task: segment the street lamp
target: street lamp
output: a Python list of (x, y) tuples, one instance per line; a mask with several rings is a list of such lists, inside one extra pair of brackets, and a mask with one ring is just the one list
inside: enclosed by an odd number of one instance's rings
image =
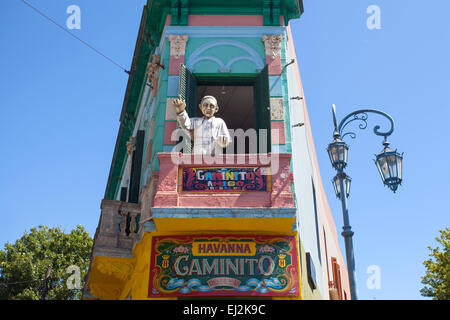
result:
[(329, 145), (327, 150), (328, 150), (329, 157), (333, 167), (337, 170), (341, 170), (345, 168), (347, 164), (348, 156), (348, 145), (340, 139), (337, 136)]
[(376, 156), (375, 162), (378, 169), (380, 173), (383, 183), (391, 189), (395, 193), (398, 187), (402, 181), (402, 165), (403, 155), (389, 148), (389, 142), (384, 143), (385, 146), (382, 152)]
[(354, 139), (357, 135), (353, 132), (349, 132), (343, 133), (346, 126), (353, 121), (360, 121), (359, 129), (367, 129), (368, 112), (381, 115), (388, 119), (391, 125), (390, 130), (386, 132), (379, 132), (380, 126), (374, 126), (374, 134), (384, 137), (383, 145), (384, 149), (376, 157), (375, 162), (384, 184), (390, 188), (395, 193), (402, 180), (402, 165), (403, 155), (389, 148), (387, 137), (393, 133), (394, 129), (394, 121), (388, 114), (374, 109), (364, 109), (355, 111), (344, 117), (338, 126), (336, 116), (336, 106), (332, 106), (334, 127), (333, 140), (328, 146), (327, 150), (332, 166), (336, 169), (337, 173), (332, 181), (336, 195), (341, 201), (344, 223), (342, 235), (344, 237), (348, 272), (350, 285), (351, 297), (355, 301), (357, 298), (356, 278), (353, 245), (352, 237), (354, 233), (351, 228), (348, 215), (347, 198), (349, 197), (351, 181), (350, 177), (345, 174), (344, 169), (347, 165), (348, 157), (348, 146), (342, 139), (347, 135)]
[(344, 188), (346, 197), (348, 198), (350, 193), (351, 178), (347, 175), (344, 173), (340, 174), (338, 174), (334, 177), (332, 181), (336, 196), (339, 200), (341, 197), (341, 185), (340, 187), (341, 181), (339, 180), (344, 179)]

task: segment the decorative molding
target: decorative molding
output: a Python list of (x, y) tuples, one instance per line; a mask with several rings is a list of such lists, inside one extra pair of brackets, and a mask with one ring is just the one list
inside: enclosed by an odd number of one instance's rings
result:
[[(263, 60), (260, 56), (257, 51), (250, 46), (242, 42), (233, 40), (216, 40), (207, 43), (201, 46), (194, 51), (190, 56), (186, 64), (187, 68), (192, 70), (195, 64), (201, 61), (205, 60), (209, 60), (217, 63), (221, 72), (230, 72), (232, 65), (236, 62), (242, 60), (247, 60), (253, 62), (256, 66), (256, 68), (262, 69), (265, 64)], [(202, 56), (202, 53), (210, 49), (219, 46), (229, 46), (241, 49), (250, 55), (246, 56), (238, 56), (231, 59), (227, 62), (223, 62), (223, 61), (214, 56)]]
[(281, 98), (270, 98), (270, 106), (271, 120), (276, 120), (274, 121), (280, 120), (284, 120), (284, 108), (283, 99)]
[(103, 284), (91, 284), (90, 288), (90, 292), (93, 296), (106, 300), (118, 300), (123, 289), (122, 287), (115, 283), (109, 284), (105, 284), (101, 283)]
[(152, 83), (152, 84), (154, 87), (157, 81), (157, 78), (159, 70), (159, 68), (163, 67), (160, 63), (160, 56), (156, 54), (153, 54), (152, 57), (152, 61), (148, 63), (147, 67), (148, 81)]
[(126, 143), (127, 153), (131, 158), (133, 153), (136, 149), (136, 138), (132, 136), (131, 135), (129, 139)]
[(124, 260), (118, 261), (119, 260), (114, 261), (111, 259), (103, 259), (96, 264), (97, 269), (102, 273), (115, 278), (121, 281), (127, 280), (130, 276), (135, 266), (132, 261), (122, 261)]
[(180, 57), (185, 55), (186, 47), (187, 42), (189, 37), (188, 35), (176, 35), (170, 34), (168, 37), (170, 44), (170, 56), (174, 56), (176, 60), (180, 58)]
[[(174, 26), (167, 26), (164, 30), (161, 40), (162, 42), (169, 34), (176, 35), (189, 35), (190, 38), (227, 38), (231, 37), (248, 38), (258, 38), (266, 34), (266, 35), (285, 34), (287, 28), (278, 26), (210, 26), (206, 28), (203, 26), (190, 26), (186, 27)], [(160, 47), (162, 48), (161, 44), (164, 44), (161, 42)]]
[(277, 34), (279, 35), (263, 35), (263, 41), (265, 45), (266, 52), (266, 56), (270, 56), (273, 60), (281, 55), (281, 45), (283, 37), (281, 34)]
[(160, 219), (169, 218), (183, 218), (187, 219), (210, 218), (264, 218), (281, 219), (295, 218), (296, 212), (296, 208), (269, 208), (262, 208), (256, 207), (252, 208), (244, 207), (220, 207), (210, 208), (178, 207), (170, 207), (168, 208), (160, 207), (151, 208), (154, 218)]

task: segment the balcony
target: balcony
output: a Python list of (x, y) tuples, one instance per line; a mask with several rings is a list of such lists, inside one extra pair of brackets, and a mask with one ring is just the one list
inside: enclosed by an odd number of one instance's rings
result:
[[(96, 296), (117, 299), (127, 280), (135, 268), (134, 247), (142, 238), (145, 232), (170, 233), (174, 234), (187, 233), (223, 233), (294, 234), (296, 211), (293, 195), (290, 189), (292, 175), (289, 171), (291, 154), (250, 154), (224, 155), (222, 159), (195, 158), (198, 155), (175, 153), (158, 153), (160, 171), (153, 173), (146, 186), (141, 190), (140, 204), (122, 202), (113, 200), (103, 200), (101, 206), (101, 216), (94, 240), (89, 276), (90, 280), (85, 292), (84, 297)], [(226, 186), (211, 183), (212, 187), (204, 189), (206, 184), (199, 190), (189, 190), (189, 185), (184, 184), (187, 172), (197, 172), (197, 178), (203, 178), (199, 171), (205, 173), (205, 181), (209, 181), (206, 175), (219, 172), (223, 170), (235, 171), (235, 175), (228, 173), (231, 182)], [(254, 172), (254, 176), (244, 180), (245, 172)], [(257, 180), (256, 174), (262, 183), (258, 185), (251, 183)]]
[[(177, 153), (159, 153), (158, 157), (160, 166), (159, 179), (156, 185), (151, 214), (157, 230), (174, 232), (185, 231), (240, 231), (263, 232), (285, 232), (292, 231), (295, 220), (295, 213), (294, 198), (290, 188), (292, 181), (292, 175), (289, 171), (291, 157), (290, 153), (272, 154), (242, 154), (222, 155), (214, 157)], [(230, 175), (229, 180), (223, 179), (214, 180), (214, 176), (220, 173)], [(248, 182), (244, 177), (251, 171), (252, 175)]]
[(98, 227), (95, 236), (95, 244), (93, 253), (94, 257), (98, 255), (116, 257), (132, 257), (131, 252), (134, 243), (138, 235), (139, 228), (140, 210), (139, 204), (122, 202), (111, 200), (103, 200), (101, 206), (101, 215)]

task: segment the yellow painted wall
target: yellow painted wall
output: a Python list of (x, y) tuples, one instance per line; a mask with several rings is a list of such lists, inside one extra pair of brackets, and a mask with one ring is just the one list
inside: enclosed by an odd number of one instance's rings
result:
[[(148, 298), (149, 281), (150, 273), (150, 263), (152, 239), (153, 236), (188, 235), (203, 234), (207, 234), (212, 232), (199, 232), (195, 233), (177, 232), (158, 232), (146, 232), (143, 236), (140, 242), (136, 244), (133, 253), (133, 258), (120, 258), (100, 256), (95, 256), (91, 269), (89, 279), (89, 285), (92, 295), (102, 297), (102, 299), (113, 300), (117, 299), (124, 300), (131, 297), (132, 300), (174, 300), (178, 299), (177, 297), (169, 298)], [(300, 297), (273, 297), (274, 300), (298, 300), (302, 299), (304, 283), (308, 286), (306, 276), (299, 275), (299, 279), (300, 289)], [(261, 232), (257, 234), (272, 235), (280, 235), (280, 233), (267, 232), (263, 233)], [(248, 232), (232, 232), (228, 231), (227, 234), (251, 234)], [(294, 231), (288, 234), (284, 233), (284, 235), (295, 235), (298, 244), (298, 234)], [(306, 298), (316, 297), (313, 292), (312, 296), (308, 291)], [(306, 270), (306, 265), (302, 265), (301, 269), (305, 274)], [(304, 250), (300, 247), (297, 251), (304, 255)], [(300, 266), (300, 260), (298, 255), (297, 260), (298, 265)], [(303, 257), (301, 262), (304, 263)], [(237, 298), (242, 300), (242, 297)]]

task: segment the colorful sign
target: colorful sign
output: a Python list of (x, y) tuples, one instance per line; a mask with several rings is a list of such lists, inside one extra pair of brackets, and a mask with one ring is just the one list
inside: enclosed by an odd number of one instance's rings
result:
[(228, 192), (250, 192), (255, 191), (259, 192), (264, 191), (270, 191), (271, 185), (270, 187), (271, 180), (268, 174), (269, 169), (264, 167), (243, 167), (209, 168), (199, 168), (181, 167), (179, 174), (180, 180), (179, 187), (180, 191), (184, 191), (193, 192), (197, 191)]
[(212, 296), (299, 296), (299, 289), (297, 255), (295, 236), (276, 236), (206, 235), (204, 236), (167, 236), (153, 237), (150, 270), (149, 297), (164, 297), (175, 296), (179, 297)]

